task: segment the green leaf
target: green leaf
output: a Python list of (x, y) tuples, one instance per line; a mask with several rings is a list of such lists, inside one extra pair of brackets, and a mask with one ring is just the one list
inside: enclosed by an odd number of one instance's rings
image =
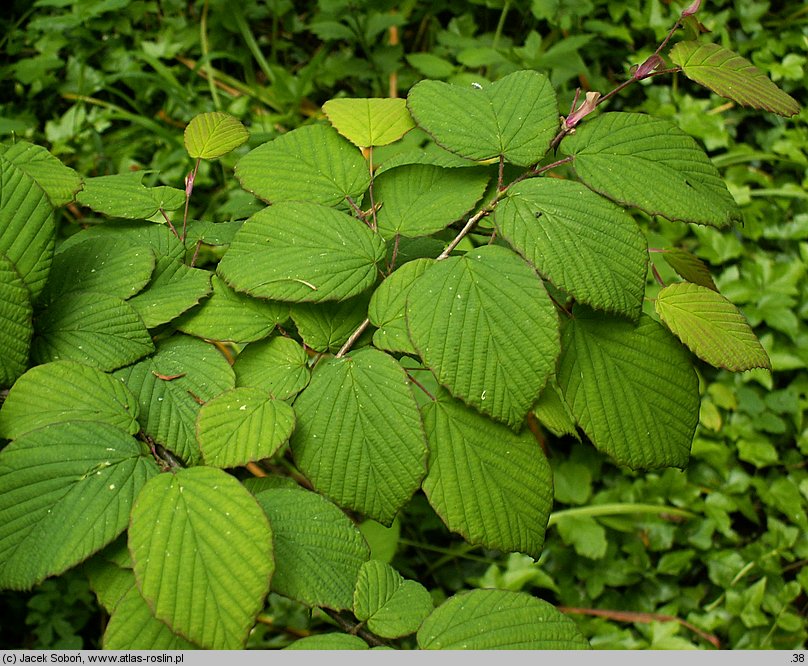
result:
[(81, 571), (86, 574), (90, 588), (96, 596), (99, 604), (108, 614), (112, 613), (121, 600), (135, 585), (135, 579), (131, 567), (131, 561), (126, 543), (126, 537), (122, 535), (108, 546), (85, 562), (81, 567)]
[(423, 483), (423, 489), (430, 503), (449, 529), (460, 534), (470, 543), (500, 550), (524, 552), (538, 558), (542, 551), (545, 530), (553, 500), (552, 471), (539, 445), (528, 429), (518, 435), (508, 428), (490, 420), (445, 395), (423, 407), (423, 417), (429, 443), (428, 473)]
[(135, 397), (127, 387), (118, 380), (96, 368), (71, 361), (57, 361), (33, 367), (20, 377), (10, 391), (0, 411), (0, 437), (14, 439), (28, 432), (44, 426), (66, 422), (93, 422), (109, 424), (133, 435), (139, 431), (137, 420), (139, 410)]
[(418, 645), (420, 649), (465, 650), (528, 649), (537, 650), (572, 650), (589, 649), (589, 644), (573, 622), (547, 602), (524, 593), (501, 590), (477, 590), (462, 592), (451, 597), (435, 610), (424, 622), (417, 634)]
[(295, 426), (295, 416), (291, 407), (283, 401), (274, 399), (259, 389), (238, 388), (224, 392), (203, 405), (197, 417), (197, 437), (204, 461), (208, 465), (223, 468), (242, 466), (248, 462), (271, 457), (289, 438)]
[(426, 446), (419, 412), (403, 369), (392, 357), (374, 349), (363, 349), (346, 357), (333, 359), (319, 366), (308, 387), (296, 400), (297, 427), (291, 441), (292, 452), (300, 470), (309, 478), (315, 488), (342, 506), (352, 508), (387, 525), (419, 486), (425, 472)]
[(683, 132), (670, 121), (636, 113), (603, 113), (577, 129), (577, 133), (566, 138), (561, 144), (561, 149), (573, 157), (573, 164), (579, 177), (587, 186), (620, 204), (634, 206), (651, 215), (660, 215), (668, 219), (724, 227), (741, 220), (740, 211), (717, 170), (693, 138)]
[(142, 292), (128, 301), (141, 317), (147, 328), (154, 328), (162, 324), (172, 321), (196, 305), (211, 292), (212, 275), (208, 271), (190, 267), (170, 255), (158, 255), (156, 267), (149, 284)]
[(765, 110), (787, 117), (795, 115), (801, 110), (796, 100), (783, 91), (751, 63), (739, 55), (717, 44), (705, 43), (694, 41), (683, 41), (678, 43), (670, 50), (669, 57), (673, 63), (680, 66), (685, 76), (724, 97), (735, 101), (744, 106)]
[(771, 369), (771, 363), (765, 350), (738, 308), (720, 294), (706, 287), (684, 282), (669, 285), (660, 291), (655, 302), (655, 309), (666, 326), (698, 357), (714, 366), (737, 372), (757, 368)]
[(562, 516), (556, 524), (559, 533), (565, 544), (572, 546), (577, 554), (595, 560), (602, 559), (606, 554), (608, 546), (606, 531), (595, 519), (589, 516)]
[(662, 251), (661, 253), (663, 258), (680, 277), (689, 282), (700, 285), (714, 291), (718, 291), (708, 267), (701, 259), (683, 249), (675, 248)]
[(407, 318), (411, 340), (426, 364), (435, 372), (438, 379), (455, 396), (484, 413), (511, 426), (519, 426), (553, 370), (559, 351), (558, 319), (553, 305), (542, 282), (530, 266), (508, 249), (498, 246), (486, 246), (436, 263), (415, 282), (408, 297)]
[(521, 166), (528, 166), (539, 162), (548, 150), (559, 125), (559, 116), (555, 93), (547, 77), (534, 71), (520, 71), (508, 75), (493, 83), (467, 87), (435, 81), (423, 81), (413, 86), (409, 93), (407, 103), (418, 125), (427, 131), (439, 145), (463, 157), (478, 160), (488, 160), (502, 157), (505, 161)]
[(667, 466), (684, 467), (688, 462), (692, 440), (698, 420), (699, 404), (698, 380), (687, 353), (664, 327), (644, 314), (636, 327), (628, 322), (596, 316), (577, 307), (573, 317), (564, 328), (558, 372), (558, 383), (580, 426), (598, 449), (608, 454), (617, 462), (635, 469)]
[(276, 573), (272, 581), (272, 591), (311, 606), (324, 607), (339, 610), (351, 608), (354, 587), (361, 565), (369, 558), (369, 550), (360, 533), (343, 511), (320, 495), (300, 489), (279, 489), (260, 491), (255, 497), (268, 516), (272, 529), (275, 548)]
[(346, 197), (358, 201), (371, 183), (368, 165), (360, 152), (333, 129), (324, 125), (312, 125), (298, 128), (256, 148), (240, 159), (235, 168), (235, 173), (243, 188), (267, 202), (298, 200), (320, 203), (329, 206), (345, 205)]
[(283, 649), (288, 650), (369, 650), (368, 644), (362, 639), (354, 635), (335, 632), (328, 632), (330, 633), (318, 634), (304, 637), (291, 643)]
[(202, 461), (195, 434), (196, 420), (201, 405), (217, 395), (234, 387), (234, 374), (226, 359), (215, 347), (200, 340), (182, 335), (176, 335), (159, 343), (156, 353), (134, 365), (118, 370), (114, 375), (126, 384), (137, 398), (140, 410), (139, 421), (145, 433), (170, 450), (188, 464), (197, 464)]
[(310, 376), (307, 353), (303, 347), (291, 338), (277, 336), (270, 339), (248, 345), (237, 357), (233, 366), (236, 377), (236, 386), (258, 388), (279, 399), (288, 399), (300, 392), (308, 384)]
[(383, 146), (398, 140), (415, 126), (404, 99), (376, 98), (368, 99), (332, 99), (323, 104), (323, 111), (337, 131), (358, 147)]
[(341, 302), (307, 303), (291, 306), (291, 316), (304, 343), (309, 348), (319, 352), (337, 352), (367, 316), (369, 295), (365, 293)]
[(51, 425), (26, 433), (0, 451), (0, 588), (28, 589), (48, 576), (59, 574), (79, 563), (115, 539), (126, 527), (132, 502), (147, 479), (157, 473), (157, 467), (144, 453), (139, 443), (118, 428), (102, 423), (77, 422)]
[(4, 350), (0, 356), (0, 387), (10, 386), (25, 370), (28, 364), (29, 349), (33, 333), (33, 310), (30, 300), (30, 292), (12, 264), (4, 256), (0, 255), (0, 349)]
[(178, 634), (206, 649), (242, 649), (257, 615), (263, 607), (274, 568), (272, 534), (266, 517), (253, 496), (233, 477), (221, 470), (207, 467), (194, 467), (156, 476), (143, 488), (132, 510), (129, 532), (129, 544), (139, 589), (156, 616)]
[(155, 267), (154, 253), (147, 247), (139, 247), (126, 243), (110, 243), (107, 239), (97, 238), (89, 238), (83, 242), (72, 245), (54, 256), (49, 279), (43, 295), (44, 300), (51, 302), (56, 300), (65, 293), (80, 291), (96, 291), (125, 300), (136, 294), (149, 282)]
[(277, 325), (287, 320), (289, 316), (289, 308), (286, 304), (257, 299), (234, 291), (220, 278), (214, 275), (211, 280), (213, 290), (211, 296), (205, 300), (197, 307), (187, 312), (173, 323), (176, 328), (185, 333), (206, 339), (244, 343), (250, 342), (268, 337)]
[(417, 353), (410, 339), (405, 317), (407, 298), (414, 283), (436, 260), (424, 258), (408, 262), (390, 274), (374, 292), (369, 304), (368, 317), (371, 323), (378, 328), (373, 337), (373, 343), (377, 348), (394, 352)]
[(129, 303), (117, 297), (98, 292), (83, 291), (65, 294), (37, 316), (36, 331), (32, 346), (32, 358), (39, 363), (57, 360), (74, 360), (109, 371), (136, 361), (154, 350), (151, 338), (141, 318)]
[(300, 202), (285, 202), (273, 205), (252, 216), (239, 231), (219, 265), (218, 271), (231, 286), (254, 296), (292, 302), (319, 302), (329, 300), (343, 300), (360, 293), (375, 283), (378, 265), (385, 260), (385, 246), (378, 236), (360, 221), (344, 213), (315, 204)]
[(622, 210), (578, 183), (548, 178), (524, 180), (508, 190), (507, 196), (496, 209), (495, 223), (503, 238), (553, 284), (592, 307), (625, 315), (635, 320), (639, 317), (644, 293), (648, 258), (645, 238), (633, 219)]
[(14, 144), (0, 144), (0, 158), (9, 162), (32, 178), (45, 192), (54, 207), (59, 207), (73, 201), (75, 195), (82, 187), (82, 178), (72, 169), (64, 164), (43, 147), (18, 139)]
[(85, 179), (84, 188), (75, 198), (81, 205), (86, 206), (97, 212), (113, 217), (129, 219), (147, 219), (157, 214), (160, 208), (167, 210), (176, 210), (184, 204), (185, 198), (184, 192), (175, 188), (169, 188), (164, 186), (149, 188), (141, 184), (145, 173), (141, 171), (94, 177)]
[(209, 112), (196, 115), (185, 128), (184, 135), (184, 144), (190, 158), (215, 159), (221, 157), (246, 142), (249, 138), (249, 133), (242, 123), (232, 115), (221, 112)]
[(428, 236), (446, 227), (469, 212), (482, 197), (489, 180), (488, 174), (479, 169), (450, 169), (430, 165), (414, 164), (397, 167), (383, 172), (374, 182), (374, 202), (382, 204), (377, 214), (378, 228), (385, 238), (391, 239), (397, 234), (409, 237)]
[(577, 429), (575, 418), (560, 392), (557, 382), (554, 379), (548, 382), (534, 406), (533, 412), (541, 424), (557, 437), (562, 437), (568, 435), (580, 440)]
[(12, 265), (31, 293), (31, 298), (34, 302), (45, 285), (52, 259), (56, 230), (52, 206), (45, 192), (31, 176), (0, 154), (0, 256), (4, 256)]
[[(173, 632), (166, 624), (154, 617), (148, 604), (137, 588), (132, 587), (120, 601), (110, 615), (102, 640), (103, 650), (196, 650), (196, 646)], [(135, 582), (134, 574), (129, 573), (133, 586)]]
[(397, 638), (414, 633), (433, 609), (432, 595), (420, 584), (412, 580), (406, 580), (394, 569), (389, 565), (375, 560), (370, 560), (362, 565), (354, 594), (353, 609), (357, 619), (367, 624), (368, 629), (377, 635), (386, 638)]

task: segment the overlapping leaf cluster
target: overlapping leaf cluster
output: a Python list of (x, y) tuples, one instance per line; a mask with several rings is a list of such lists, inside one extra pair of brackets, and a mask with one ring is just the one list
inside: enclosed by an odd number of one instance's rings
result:
[[(570, 620), (546, 603), (521, 594), (486, 589), (454, 596), (435, 610), (425, 588), (371, 557), (366, 542), (344, 509), (388, 525), (420, 489), (448, 528), (476, 545), (540, 556), (553, 496), (551, 469), (527, 422), (586, 436), (617, 463), (637, 469), (686, 465), (699, 413), (698, 381), (687, 348), (710, 364), (733, 370), (770, 366), (768, 357), (738, 309), (704, 280), (697, 261), (679, 261), (682, 279), (659, 292), (653, 313), (643, 306), (649, 254), (645, 237), (624, 208), (721, 229), (739, 219), (738, 209), (715, 168), (694, 140), (667, 121), (631, 113), (603, 113), (566, 137), (550, 79), (534, 71), (519, 71), (490, 84), (465, 87), (424, 80), (404, 100), (334, 100), (324, 108), (330, 122), (300, 127), (245, 154), (235, 169), (241, 185), (269, 205), (246, 221), (219, 226), (225, 253), (216, 267), (195, 269), (188, 240), (209, 243), (205, 225), (154, 225), (186, 201), (179, 190), (145, 187), (133, 176), (82, 180), (39, 147), (23, 143), (1, 148), (3, 294), (3, 384), (12, 387), (0, 413), (0, 436), (13, 441), (0, 452), (0, 585), (20, 590), (85, 561), (98, 596), (111, 615), (105, 647), (242, 648), (270, 591), (334, 612), (351, 610), (376, 641), (415, 634), (419, 648), (580, 648), (587, 644)], [(186, 148), (195, 159), (217, 159), (248, 139), (243, 127), (224, 113), (200, 115), (185, 132)], [(82, 231), (56, 247), (52, 208), (68, 202), (77, 202), (120, 220)], [(293, 472), (243, 484), (230, 469), (281, 460)], [(396, 142), (414, 128), (424, 138), (414, 150), (394, 149), (379, 167), (373, 150)], [(706, 75), (720, 87), (731, 78)]]

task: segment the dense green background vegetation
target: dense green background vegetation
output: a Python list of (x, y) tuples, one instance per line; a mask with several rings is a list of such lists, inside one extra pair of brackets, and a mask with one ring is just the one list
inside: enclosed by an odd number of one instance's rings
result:
[[(488, 586), (528, 591), (566, 609), (596, 648), (804, 648), (808, 629), (808, 425), (803, 418), (808, 401), (808, 235), (806, 69), (808, 10), (796, 3), (721, 0), (705, 3), (699, 17), (714, 39), (747, 57), (804, 106), (791, 120), (738, 108), (681, 79), (652, 79), (613, 99), (611, 109), (644, 111), (670, 119), (703, 144), (743, 208), (744, 224), (731, 232), (638, 217), (663, 247), (676, 242), (709, 263), (721, 291), (744, 311), (770, 355), (774, 370), (731, 374), (700, 365), (703, 390), (701, 420), (688, 469), (636, 473), (617, 468), (585, 442), (540, 432), (555, 474), (556, 509), (541, 560), (472, 548), (448, 532), (423, 498), (418, 495), (389, 531), (365, 526), (376, 548), (396, 548), (393, 563), (402, 574), (427, 584), (437, 601), (463, 589)], [(466, 82), (496, 79), (524, 67), (548, 72), (565, 106), (577, 89), (608, 91), (651, 53), (686, 3), (657, 0), (515, 0), (419, 3), (324, 0), (317, 2), (149, 2), (137, 0), (45, 0), (15, 3), (1, 20), (0, 140), (20, 137), (42, 144), (86, 176), (144, 170), (144, 183), (181, 187), (189, 166), (181, 131), (197, 113), (223, 109), (249, 126), (252, 141), (222, 161), (202, 164), (192, 202), (194, 218), (219, 221), (245, 218), (259, 206), (230, 176), (233, 165), (250, 147), (319, 116), (321, 103), (336, 96), (402, 96), (421, 78)], [(104, 621), (81, 570), (45, 582), (30, 593), (1, 593), (0, 645), (17, 647), (96, 647)], [(328, 627), (331, 619), (274, 595), (249, 646), (277, 647)], [(72, 206), (63, 211), (61, 231), (65, 237), (94, 221), (88, 210)], [(690, 512), (688, 517), (628, 512), (626, 504), (668, 504)], [(663, 279), (673, 274), (665, 262), (655, 263)]]

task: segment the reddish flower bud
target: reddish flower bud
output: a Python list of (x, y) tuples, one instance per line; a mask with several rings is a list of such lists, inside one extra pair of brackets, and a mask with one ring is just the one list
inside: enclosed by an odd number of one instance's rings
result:
[(585, 100), (580, 104), (578, 108), (571, 113), (564, 121), (565, 125), (568, 129), (574, 128), (583, 118), (591, 113), (596, 107), (601, 95), (599, 92), (587, 92), (585, 96)]
[(665, 62), (659, 54), (653, 54), (644, 62), (640, 65), (632, 69), (632, 78), (636, 80), (641, 80), (649, 76)]
[(691, 5), (682, 12), (681, 17), (684, 18), (691, 16), (698, 12), (701, 4), (701, 0), (695, 0)]

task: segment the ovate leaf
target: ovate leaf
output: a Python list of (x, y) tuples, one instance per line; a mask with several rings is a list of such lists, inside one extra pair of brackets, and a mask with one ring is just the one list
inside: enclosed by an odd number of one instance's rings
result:
[(104, 650), (193, 650), (196, 646), (175, 633), (163, 622), (155, 618), (148, 604), (134, 584), (134, 575), (130, 573), (133, 587), (127, 592), (111, 613), (102, 640)]
[(236, 377), (236, 386), (258, 388), (278, 399), (287, 399), (295, 395), (307, 385), (309, 380), (308, 357), (302, 346), (291, 338), (277, 336), (270, 339), (248, 345), (237, 357), (233, 367)]
[(623, 314), (635, 320), (639, 316), (644, 292), (648, 258), (645, 238), (632, 218), (622, 210), (578, 183), (548, 178), (525, 180), (509, 189), (507, 197), (496, 209), (495, 222), (502, 236), (546, 278), (581, 302), (596, 308)]
[(680, 277), (687, 281), (710, 289), (714, 291), (718, 291), (708, 267), (702, 260), (685, 250), (677, 248), (662, 251), (662, 256), (667, 263), (673, 268)]
[(30, 292), (12, 264), (0, 254), (0, 349), (4, 350), (0, 356), (0, 387), (10, 386), (25, 370), (28, 364), (29, 348), (33, 332), (33, 310), (30, 299)]
[(686, 76), (722, 96), (749, 107), (766, 110), (786, 117), (796, 115), (801, 110), (796, 100), (783, 91), (751, 63), (739, 55), (717, 44), (688, 41), (683, 41), (676, 44), (671, 50), (669, 55), (673, 63), (679, 65)]
[(287, 403), (272, 398), (259, 389), (237, 388), (223, 393), (209, 401), (200, 409), (197, 419), (197, 436), (205, 463), (212, 466), (223, 468), (240, 466), (252, 461), (270, 457), (283, 444), (288, 440), (294, 428), (295, 418), (293, 410)]
[(558, 130), (559, 117), (555, 93), (547, 77), (534, 71), (520, 71), (508, 75), (493, 83), (466, 87), (437, 81), (423, 81), (415, 85), (409, 92), (407, 103), (418, 125), (427, 131), (439, 145), (463, 157), (478, 160), (487, 160), (502, 157), (505, 161), (521, 166), (527, 166), (539, 162), (548, 150), (552, 139)]
[(264, 603), (274, 568), (272, 536), (266, 517), (251, 494), (233, 477), (221, 470), (207, 467), (194, 467), (156, 476), (143, 488), (132, 510), (129, 540), (138, 587), (157, 618), (168, 624), (173, 631), (206, 649), (242, 649), (248, 633)]
[(123, 383), (96, 368), (71, 361), (58, 361), (32, 367), (13, 386), (0, 411), (0, 437), (14, 439), (28, 432), (44, 426), (66, 422), (84, 422), (107, 423), (133, 435), (140, 430), (136, 420), (139, 410), (135, 397)]
[(590, 648), (588, 642), (580, 632), (574, 622), (545, 601), (521, 592), (480, 589), (457, 594), (443, 603), (426, 619), (416, 635), (420, 649), (465, 650), (529, 649), (536, 650), (577, 650)]
[(317, 302), (329, 300), (344, 300), (369, 288), (376, 281), (377, 267), (385, 258), (385, 246), (378, 236), (359, 220), (348, 215), (320, 205), (300, 202), (287, 202), (273, 205), (252, 216), (239, 231), (219, 265), (218, 271), (231, 286), (254, 296), (292, 302)]
[(62, 206), (72, 201), (75, 195), (82, 188), (82, 179), (77, 172), (64, 164), (43, 147), (20, 140), (12, 144), (0, 144), (0, 155), (29, 176), (44, 190), (54, 207)]
[(360, 571), (354, 594), (353, 609), (357, 619), (366, 623), (369, 629), (377, 635), (386, 638), (396, 638), (414, 633), (433, 609), (432, 595), (420, 584), (412, 580), (406, 580), (391, 566), (377, 560), (371, 560), (364, 563)]
[(77, 361), (110, 371), (136, 361), (155, 350), (151, 338), (141, 318), (128, 302), (100, 292), (83, 291), (66, 294), (51, 304), (37, 317), (35, 337), (32, 346), (32, 356), (39, 363), (63, 359)]
[(324, 125), (312, 125), (298, 128), (256, 148), (240, 159), (235, 168), (235, 173), (243, 188), (265, 201), (270, 202), (297, 200), (315, 202), (330, 206), (342, 205), (347, 208), (346, 197), (359, 200), (371, 181), (368, 165), (360, 152), (333, 129)]
[(668, 466), (684, 467), (688, 462), (692, 440), (698, 420), (699, 404), (698, 380), (686, 351), (662, 326), (644, 314), (636, 327), (629, 322), (599, 318), (581, 308), (576, 308), (575, 315), (564, 327), (558, 373), (558, 382), (566, 401), (581, 427), (597, 448), (609, 455), (617, 462), (635, 469)]
[(470, 211), (483, 195), (489, 178), (486, 172), (475, 169), (447, 169), (436, 166), (415, 164), (387, 170), (374, 181), (374, 201), (382, 204), (377, 215), (379, 230), (388, 239), (398, 234), (409, 237), (426, 236), (441, 230)]
[(532, 268), (514, 253), (503, 247), (487, 246), (472, 251), (461, 257), (451, 257), (432, 266), (415, 282), (408, 297), (407, 318), (411, 340), (426, 364), (450, 392), (478, 410), (512, 426), (519, 426), (553, 369), (559, 352), (558, 317), (543, 284)]
[(141, 183), (145, 172), (139, 171), (113, 175), (93, 177), (85, 180), (84, 188), (77, 196), (77, 202), (99, 213), (127, 219), (146, 219), (155, 215), (160, 208), (167, 210), (176, 210), (182, 206), (185, 199), (184, 192), (175, 188), (161, 187), (148, 188)]
[(288, 305), (263, 299), (258, 299), (233, 291), (220, 277), (213, 275), (211, 281), (213, 289), (212, 294), (197, 307), (181, 316), (174, 324), (177, 329), (188, 334), (207, 339), (245, 343), (268, 337), (277, 325), (287, 320), (289, 315)]
[(221, 393), (234, 387), (234, 374), (226, 359), (215, 347), (200, 340), (182, 335), (175, 335), (158, 344), (156, 353), (140, 362), (117, 371), (114, 375), (124, 381), (137, 398), (140, 409), (139, 421), (144, 431), (158, 443), (162, 444), (187, 463), (196, 464), (202, 461), (195, 433), (196, 420), (201, 405)]
[(306, 604), (338, 610), (351, 608), (353, 591), (361, 565), (369, 559), (369, 550), (357, 528), (339, 508), (320, 495), (299, 489), (271, 489), (257, 493), (256, 499), (268, 516), (273, 534), (277, 570), (272, 582), (273, 591)]
[(552, 380), (546, 385), (534, 407), (533, 412), (540, 423), (557, 437), (562, 437), (568, 435), (580, 440), (577, 430), (577, 424), (575, 418), (560, 392), (556, 381)]
[(184, 143), (189, 156), (193, 158), (216, 159), (230, 152), (247, 141), (249, 137), (249, 133), (242, 123), (230, 114), (219, 112), (210, 112), (196, 115), (185, 128), (184, 137)]
[(321, 303), (305, 303), (293, 305), (291, 309), (291, 316), (305, 345), (318, 352), (337, 352), (367, 316), (369, 296), (365, 293), (344, 301)]
[(771, 369), (771, 363), (765, 350), (738, 308), (720, 294), (706, 287), (685, 282), (670, 284), (659, 292), (655, 305), (656, 310), (665, 325), (698, 357), (714, 366), (737, 372), (757, 368)]
[(552, 472), (540, 446), (528, 429), (517, 435), (502, 424), (495, 423), (444, 394), (423, 408), (424, 422), (429, 442), (428, 472), (422, 486), (430, 503), (449, 529), (462, 535), (468, 542), (505, 551), (520, 551), (537, 558), (541, 554), (545, 531), (553, 499)]
[(290, 444), (299, 469), (311, 480), (315, 488), (342, 506), (352, 508), (388, 525), (418, 487), (425, 472), (426, 446), (419, 412), (403, 369), (392, 357), (374, 349), (365, 349), (342, 358), (337, 358), (320, 365), (306, 390), (301, 393), (294, 405), (298, 423)]
[(46, 426), (23, 435), (0, 451), (0, 588), (27, 589), (49, 576), (59, 574), (77, 564), (115, 539), (127, 526), (130, 507), (141, 488), (159, 470), (137, 441), (118, 428), (103, 423), (75, 422)]
[(332, 99), (323, 104), (323, 111), (337, 131), (358, 147), (383, 146), (398, 140), (415, 125), (403, 99), (374, 98), (370, 99)]
[(621, 204), (637, 207), (651, 215), (660, 215), (669, 219), (722, 227), (741, 220), (740, 210), (716, 169), (696, 142), (670, 121), (637, 113), (614, 113), (605, 113), (577, 129), (577, 133), (566, 138), (560, 147), (573, 157), (573, 164), (580, 179), (590, 188)]

